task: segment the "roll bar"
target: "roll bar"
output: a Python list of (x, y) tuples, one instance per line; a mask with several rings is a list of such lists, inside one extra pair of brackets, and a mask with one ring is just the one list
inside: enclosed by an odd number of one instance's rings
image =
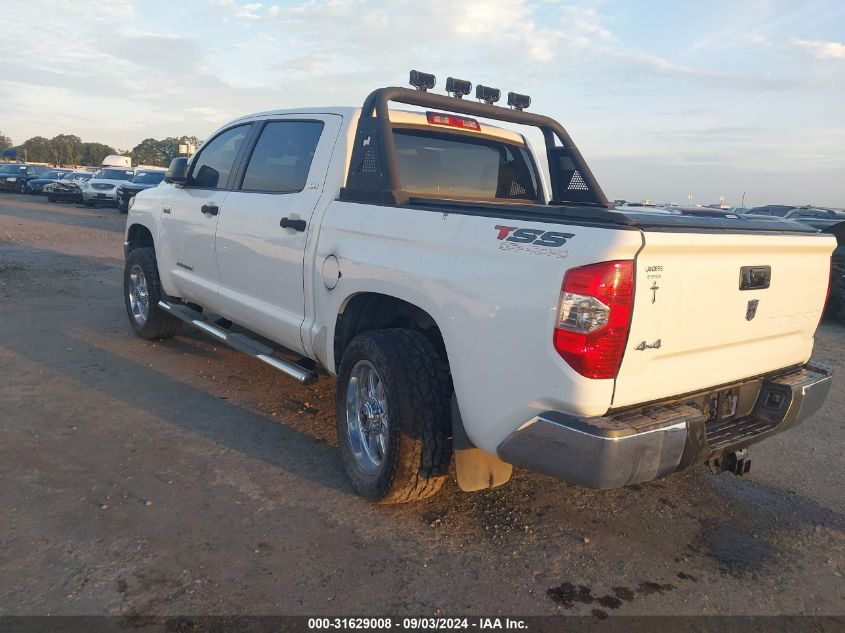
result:
[[(540, 129), (544, 137), (551, 181), (551, 198), (553, 204), (586, 204), (608, 208), (612, 207), (577, 147), (561, 124), (549, 117), (513, 109), (400, 87), (387, 87), (373, 91), (364, 101), (356, 135), (346, 187), (341, 190), (341, 200), (374, 201), (402, 204), (409, 202), (410, 194), (401, 190), (393, 132), (389, 115), (389, 103), (394, 102), (536, 127)], [(562, 145), (555, 145), (556, 138)]]

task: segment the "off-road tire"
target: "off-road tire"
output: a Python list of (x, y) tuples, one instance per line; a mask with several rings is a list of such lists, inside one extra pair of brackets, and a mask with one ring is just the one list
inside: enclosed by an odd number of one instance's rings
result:
[[(393, 504), (419, 500), (435, 494), (443, 486), (451, 459), (451, 400), (452, 384), (448, 369), (429, 340), (416, 331), (401, 329), (384, 329), (360, 334), (354, 338), (344, 352), (338, 374), (336, 404), (336, 424), (341, 455), (344, 467), (356, 491), (366, 499), (383, 504)], [(387, 449), (380, 470), (369, 475), (359, 466), (351, 447), (347, 426), (346, 395), (352, 369), (361, 360), (369, 361), (375, 368), (384, 386), (389, 420)]]
[[(131, 326), (138, 336), (145, 339), (159, 339), (171, 337), (180, 330), (182, 322), (158, 307), (158, 301), (163, 297), (154, 248), (134, 248), (127, 254), (124, 271), (124, 301)], [(139, 324), (133, 315), (130, 300), (130, 272), (134, 265), (140, 266), (145, 276), (148, 296), (148, 316), (143, 324)]]

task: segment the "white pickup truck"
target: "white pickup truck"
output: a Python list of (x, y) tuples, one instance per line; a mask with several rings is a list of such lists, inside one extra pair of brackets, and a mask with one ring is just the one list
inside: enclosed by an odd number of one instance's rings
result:
[[(505, 483), (514, 464), (584, 486), (605, 489), (651, 480), (706, 462), (715, 471), (747, 472), (747, 446), (802, 422), (822, 405), (830, 385), (830, 370), (809, 361), (825, 302), (834, 238), (810, 227), (775, 219), (694, 216), (616, 211), (608, 201), (567, 132), (555, 120), (523, 111), (530, 99), (511, 92), (508, 108), (493, 105), (499, 91), (478, 86), (478, 102), (460, 98), (469, 83), (449, 79), (454, 96), (432, 94), (433, 77), (416, 73), (416, 89), (385, 88), (374, 91), (360, 108), (313, 108), (263, 112), (233, 120), (209, 138), (192, 159), (174, 158), (163, 185), (137, 194), (129, 211), (125, 237), (125, 304), (134, 332), (147, 339), (170, 337), (185, 322), (307, 384), (319, 367), (337, 378), (336, 417), (341, 457), (355, 490), (368, 499), (388, 504), (423, 498), (440, 489), (454, 454), (459, 487), (471, 491)], [(490, 120), (538, 128), (545, 139), (543, 167), (523, 134), (491, 125)], [(415, 106), (418, 112), (390, 108), (391, 102)]]

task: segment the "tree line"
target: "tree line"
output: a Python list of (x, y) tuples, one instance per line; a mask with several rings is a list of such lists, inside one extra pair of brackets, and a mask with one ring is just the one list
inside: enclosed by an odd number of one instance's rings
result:
[(179, 156), (179, 144), (191, 144), (196, 148), (202, 143), (196, 136), (169, 137), (159, 140), (152, 138), (145, 139), (128, 152), (121, 152), (106, 144), (95, 142), (84, 142), (77, 136), (69, 134), (60, 134), (50, 139), (40, 136), (33, 137), (16, 146), (10, 138), (0, 132), (0, 150), (15, 148), (18, 159), (30, 162), (66, 165), (86, 165), (95, 166), (100, 165), (106, 156), (117, 154), (130, 156), (133, 165), (152, 165), (164, 167), (168, 166), (172, 158)]

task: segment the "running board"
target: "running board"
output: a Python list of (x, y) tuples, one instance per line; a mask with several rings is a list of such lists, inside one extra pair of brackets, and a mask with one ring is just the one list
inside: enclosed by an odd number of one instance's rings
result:
[(274, 350), (270, 347), (259, 342), (243, 334), (228, 332), (210, 323), (203, 314), (183, 305), (173, 305), (160, 300), (157, 306), (195, 328), (208, 334), (236, 350), (254, 357), (267, 364), (304, 385), (311, 384), (317, 380), (317, 374), (289, 361), (273, 356)]

